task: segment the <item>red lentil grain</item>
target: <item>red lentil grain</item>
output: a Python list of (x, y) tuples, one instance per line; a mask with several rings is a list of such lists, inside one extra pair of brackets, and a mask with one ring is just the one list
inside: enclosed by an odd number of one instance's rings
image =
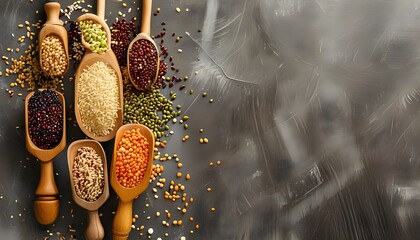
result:
[(123, 133), (123, 136), (118, 144), (117, 148), (116, 171), (117, 179), (120, 184), (125, 187), (130, 188), (134, 187), (141, 183), (147, 168), (148, 160), (148, 144), (147, 140), (140, 132), (139, 127), (134, 129), (128, 130)]

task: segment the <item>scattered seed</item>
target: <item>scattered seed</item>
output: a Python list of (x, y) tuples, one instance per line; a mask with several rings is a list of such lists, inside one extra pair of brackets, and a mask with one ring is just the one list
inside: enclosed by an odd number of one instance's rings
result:
[(176, 7), (176, 12), (179, 13), (181, 12), (181, 9), (178, 7)]

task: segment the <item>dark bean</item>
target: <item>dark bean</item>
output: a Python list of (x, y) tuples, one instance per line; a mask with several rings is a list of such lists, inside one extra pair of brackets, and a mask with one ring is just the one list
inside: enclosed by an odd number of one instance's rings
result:
[(61, 140), (63, 133), (63, 109), (57, 94), (51, 90), (40, 91), (36, 90), (33, 96), (29, 99), (28, 106), (28, 130), (31, 141), (39, 148), (44, 149), (51, 149), (57, 146)]
[(142, 88), (148, 88), (156, 76), (157, 66), (157, 51), (154, 46), (150, 41), (143, 39), (137, 41), (133, 44), (131, 49), (129, 53), (130, 64), (129, 68), (132, 81), (138, 86)]
[(124, 18), (112, 24), (111, 38), (112, 42), (111, 47), (117, 58), (118, 62), (120, 66), (126, 66), (127, 62), (127, 49), (130, 43), (132, 38), (135, 34), (135, 25), (133, 19), (129, 22), (127, 22)]

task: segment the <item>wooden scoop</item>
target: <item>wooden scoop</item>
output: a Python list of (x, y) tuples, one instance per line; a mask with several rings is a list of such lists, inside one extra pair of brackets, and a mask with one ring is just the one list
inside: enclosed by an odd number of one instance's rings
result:
[(156, 51), (157, 55), (157, 61), (156, 74), (151, 84), (152, 87), (154, 85), (156, 81), (158, 76), (159, 70), (160, 61), (158, 48), (156, 44), (152, 38), (150, 36), (151, 15), (152, 7), (152, 0), (143, 0), (142, 13), (142, 20), (141, 33), (136, 36), (131, 42), (128, 48), (127, 53), (127, 63), (129, 76), (132, 83), (135, 88), (139, 90), (145, 90), (140, 85), (139, 87), (133, 79), (130, 72), (130, 52), (134, 43), (142, 39), (144, 39), (152, 43)]
[[(108, 177), (106, 156), (103, 148), (100, 143), (94, 140), (87, 139), (85, 140), (79, 140), (72, 143), (69, 147), (67, 153), (70, 181), (72, 191), (72, 195), (75, 202), (80, 206), (88, 210), (88, 224), (86, 228), (85, 237), (88, 240), (100, 240), (104, 238), (104, 229), (99, 218), (98, 210), (109, 197), (109, 192)], [(73, 176), (73, 168), (74, 160), (77, 155), (77, 150), (83, 147), (92, 147), (101, 158), (104, 168), (104, 188), (102, 193), (98, 199), (92, 202), (87, 201), (79, 197), (76, 192), (74, 185)]]
[[(111, 185), (119, 197), (119, 202), (113, 223), (113, 240), (123, 240), (128, 239), (132, 223), (132, 206), (133, 200), (141, 194), (148, 186), (153, 164), (154, 152), (154, 136), (151, 130), (145, 126), (140, 124), (126, 124), (119, 128), (116, 137), (114, 146), (113, 159), (111, 164), (110, 179)], [(140, 128), (140, 132), (147, 140), (149, 144), (148, 147), (148, 151), (149, 155), (148, 164), (145, 174), (141, 183), (133, 188), (128, 188), (124, 187), (118, 182), (116, 174), (116, 161), (118, 144), (123, 136), (124, 132), (134, 128)]]
[[(64, 96), (60, 93), (56, 92), (62, 105), (63, 111), (63, 132), (61, 141), (55, 148), (46, 150), (38, 148), (32, 141), (29, 134), (28, 123), (28, 107), (29, 99), (33, 96), (34, 92), (30, 92), (25, 99), (25, 119), (26, 141), (26, 148), (30, 153), (40, 160), (41, 165), (40, 179), (39, 184), (35, 192), (36, 197), (34, 203), (34, 210), (36, 219), (40, 224), (47, 225), (52, 224), (58, 216), (59, 210), (58, 190), (54, 179), (53, 164), (52, 159), (60, 153), (66, 146), (65, 102)], [(43, 88), (38, 90), (43, 91)]]
[[(39, 46), (39, 59), (41, 59), (42, 52), (41, 49), (41, 45), (46, 37), (50, 35), (54, 35), (61, 39), (65, 52), (67, 61), (67, 67), (63, 74), (64, 75), (68, 71), (69, 67), (68, 43), (68, 37), (67, 32), (59, 18), (60, 10), (60, 4), (56, 2), (49, 2), (44, 5), (44, 9), (47, 15), (47, 20), (43, 26), (39, 34), (38, 42)], [(43, 66), (42, 61), (40, 61), (41, 68), (46, 75), (48, 75)]]
[[(86, 49), (85, 54), (80, 63), (75, 74), (75, 93), (74, 97), (75, 101), (75, 111), (76, 119), (81, 130), (89, 137), (98, 141), (103, 142), (108, 141), (115, 137), (115, 135), (118, 129), (122, 124), (123, 118), (123, 84), (122, 77), (118, 61), (115, 55), (110, 47), (111, 45), (111, 36), (110, 31), (107, 25), (104, 21), (105, 7), (105, 0), (97, 0), (97, 6), (98, 16), (88, 13), (81, 16), (77, 19), (78, 22), (88, 20), (90, 19), (99, 23), (103, 26), (107, 33), (107, 44), (109, 48), (105, 53), (101, 54), (90, 51), (89, 44), (85, 42), (82, 36), (82, 42)], [(99, 61), (108, 64), (115, 71), (117, 76), (120, 108), (119, 108), (115, 126), (113, 130), (107, 135), (98, 136), (88, 130), (84, 125), (81, 118), (77, 103), (78, 99), (78, 84), (81, 73), (91, 65)]]

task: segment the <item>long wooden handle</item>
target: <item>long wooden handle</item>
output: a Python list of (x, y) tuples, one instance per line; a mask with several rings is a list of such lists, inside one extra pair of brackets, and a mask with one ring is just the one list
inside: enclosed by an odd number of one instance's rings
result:
[(47, 17), (47, 20), (45, 24), (52, 24), (59, 25), (63, 25), (59, 18), (60, 10), (60, 4), (56, 2), (49, 2), (44, 5), (44, 9), (46, 13)]
[(92, 211), (88, 211), (88, 220), (87, 224), (88, 224), (86, 229), (85, 236), (86, 240), (102, 240), (104, 237), (104, 229), (99, 218), (98, 211), (99, 210), (96, 210)]
[(58, 190), (55, 183), (53, 169), (53, 161), (44, 162), (40, 161), (41, 165), (40, 180), (37, 188), (35, 193), (36, 197), (34, 204), (34, 208), (35, 216), (37, 220), (40, 224), (47, 225), (52, 224), (58, 216), (59, 210)]
[(141, 32), (144, 33), (145, 33), (150, 36), (151, 18), (152, 4), (152, 0), (143, 0), (142, 11), (142, 21)]
[(130, 232), (131, 231), (132, 219), (132, 201), (128, 202), (123, 202), (120, 198), (119, 202), (115, 216), (113, 222), (113, 240), (127, 240)]
[(105, 16), (105, 0), (97, 0), (97, 16), (103, 20), (104, 20)]

